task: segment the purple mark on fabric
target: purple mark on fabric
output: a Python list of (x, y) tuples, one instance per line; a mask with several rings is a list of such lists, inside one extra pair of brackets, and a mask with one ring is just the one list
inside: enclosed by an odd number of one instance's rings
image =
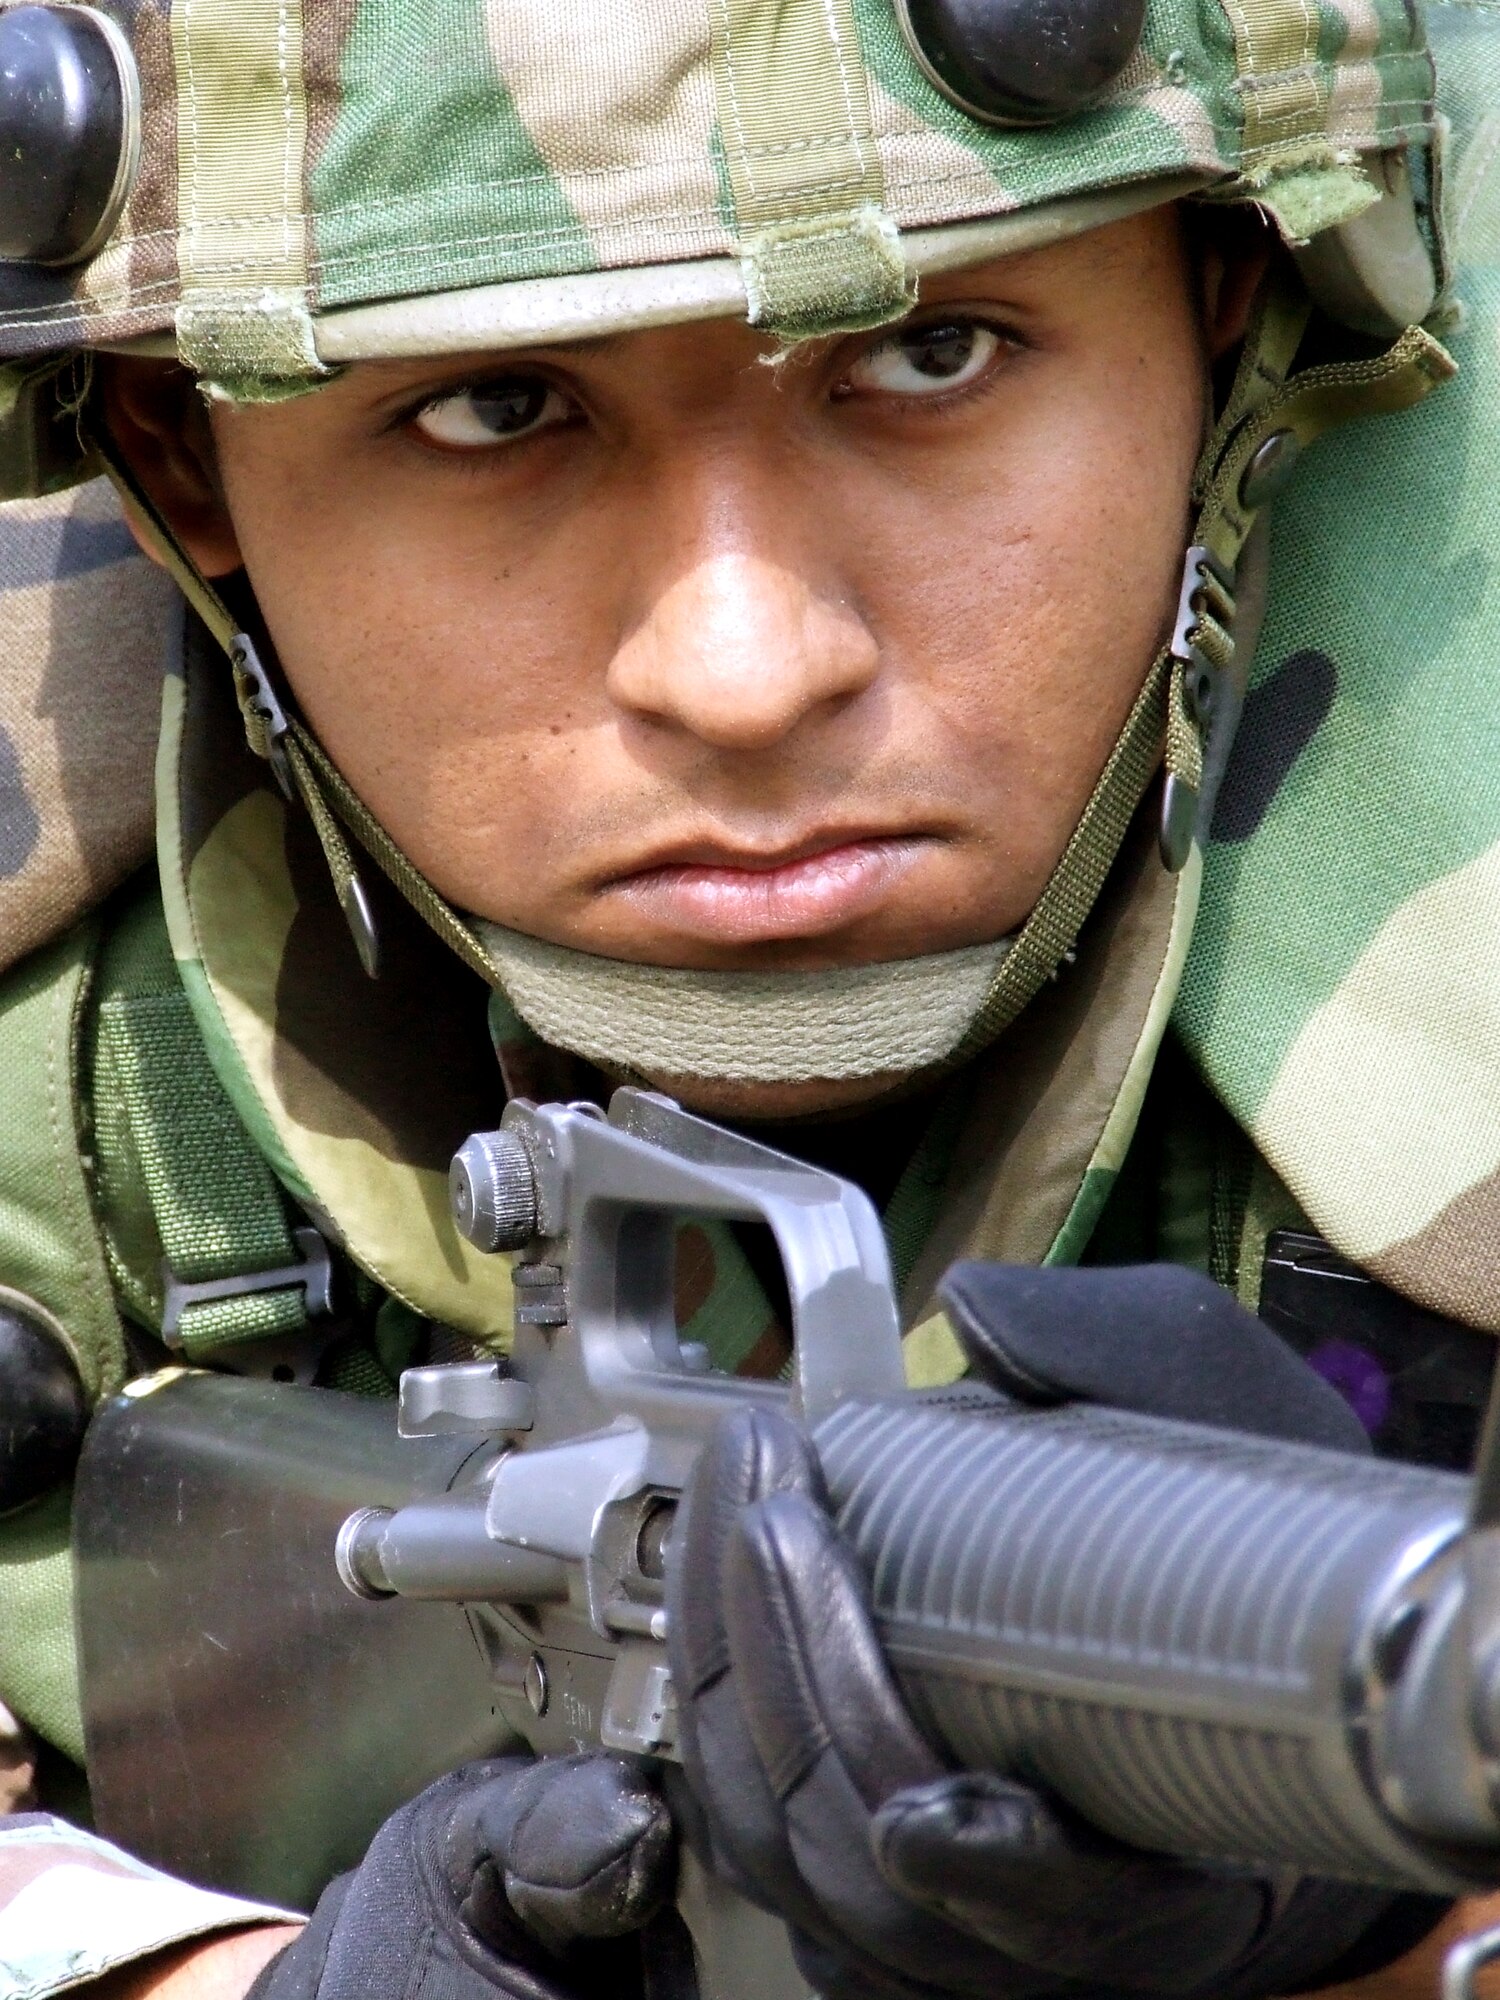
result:
[(1308, 1365), (1343, 1396), (1367, 1431), (1372, 1435), (1378, 1432), (1390, 1414), (1392, 1395), (1391, 1377), (1378, 1360), (1365, 1349), (1349, 1341), (1335, 1339), (1321, 1343), (1306, 1356)]

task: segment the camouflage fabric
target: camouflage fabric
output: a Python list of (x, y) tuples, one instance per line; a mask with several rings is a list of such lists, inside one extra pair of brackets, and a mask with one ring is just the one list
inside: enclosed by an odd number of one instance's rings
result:
[(149, 858), (154, 838), (151, 774), (158, 726), (158, 692), (174, 588), (134, 547), (111, 487), (101, 480), (61, 496), (0, 506), (0, 970), (55, 936)]
[(35, 1996), (71, 1990), (166, 1946), (228, 1927), (287, 1921), (290, 1913), (202, 1889), (167, 1876), (89, 1834), (45, 1813), (21, 1812), (9, 1817), (0, 1814), (0, 2000), (35, 2000)]
[(621, 11), (582, 0), (101, 0), (135, 47), (143, 93), (142, 168), (113, 236), (83, 269), (0, 268), (0, 356), (34, 357), (97, 342), (169, 334), (188, 365), (242, 387), (292, 381), (356, 356), (481, 346), (724, 312), (792, 333), (878, 321), (904, 308), (916, 274), (1100, 218), (1100, 197), (1160, 198), (1163, 182), (1267, 203), (1293, 240), (1349, 219), (1375, 198), (1359, 156), (1428, 140), (1432, 76), (1413, 7), (1392, 0), (1152, 0), (1138, 53), (1102, 103), (1051, 131), (981, 127), (934, 92), (903, 43), (890, 0), (648, 0)]
[(1274, 526), (1271, 600), (1248, 703), (1207, 852), (1204, 907), (1178, 1011), (1183, 1036), (1214, 1087), (1319, 1230), (1345, 1254), (1409, 1297), (1446, 1315), (1500, 1332), (1500, 1014), (1500, 735), (1494, 692), (1500, 649), (1500, 32), (1500, 17), (1483, 5), (1428, 10), (1455, 127), (1446, 183), (1463, 318), (1450, 337), (1461, 376), (1423, 409), (1321, 443), (1280, 506)]
[(448, 1214), (447, 1163), (469, 1131), (497, 1123), (505, 1096), (485, 1027), (486, 987), (439, 946), (396, 893), (373, 881), (382, 941), (382, 978), (371, 983), (359, 966), (310, 826), (270, 785), (264, 765), (250, 754), (222, 660), (202, 630), (191, 626), (180, 670), (164, 682), (163, 741), (159, 763), (158, 842), (168, 929), (179, 972), (221, 1083), (280, 1180), (385, 1291), (429, 1316), (483, 1340), (504, 1340), (510, 1329), (510, 1293), (505, 1261), (482, 1256), (459, 1237)]

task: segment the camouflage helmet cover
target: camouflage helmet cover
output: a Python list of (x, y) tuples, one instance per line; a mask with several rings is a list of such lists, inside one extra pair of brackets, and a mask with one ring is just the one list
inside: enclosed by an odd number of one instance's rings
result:
[(14, 386), (43, 359), (85, 346), (148, 342), (244, 395), (281, 393), (346, 360), (499, 346), (726, 313), (788, 335), (879, 322), (903, 310), (922, 271), (970, 262), (1190, 190), (1264, 204), (1293, 243), (1343, 230), (1377, 201), (1380, 161), (1424, 159), (1433, 128), (1431, 65), (1412, 0), (1152, 0), (1136, 53), (1099, 103), (1046, 129), (985, 126), (944, 100), (904, 43), (893, 0), (646, 0), (601, 9), (593, 0), (99, 0), (131, 46), (140, 78), (140, 158), (132, 195), (106, 243), (75, 268), (0, 264), (0, 354)]

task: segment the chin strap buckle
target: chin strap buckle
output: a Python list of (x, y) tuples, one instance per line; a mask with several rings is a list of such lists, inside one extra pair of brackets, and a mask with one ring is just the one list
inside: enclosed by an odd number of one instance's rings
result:
[(1223, 757), (1215, 755), (1233, 721), (1237, 704), (1229, 670), (1234, 650), (1235, 574), (1203, 545), (1195, 542), (1185, 555), (1176, 619), (1168, 651), (1170, 673), (1166, 767), (1159, 828), (1159, 848), (1164, 865), (1175, 874), (1185, 865), (1206, 804), (1210, 807)]
[(1197, 645), (1207, 618), (1211, 617), (1226, 635), (1232, 630), (1235, 613), (1235, 577), (1201, 544), (1193, 544), (1185, 555), (1177, 615), (1169, 651), (1172, 658), (1182, 665), (1209, 664)]
[(289, 801), (296, 795), (285, 742), (289, 732), (289, 722), (269, 674), (251, 637), (241, 630), (231, 637), (227, 648), (250, 748), (269, 764), (279, 789)]

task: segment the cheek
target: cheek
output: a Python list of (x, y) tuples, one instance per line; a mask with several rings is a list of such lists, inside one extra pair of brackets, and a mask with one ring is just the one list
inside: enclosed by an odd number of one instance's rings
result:
[(284, 672), (310, 724), (358, 792), (417, 864), (452, 882), (455, 892), (502, 846), (522, 858), (546, 839), (545, 794), (577, 764), (580, 740), (603, 721), (601, 662), (610, 652), (609, 571), (597, 534), (587, 534), (588, 561), (576, 535), (519, 537), (460, 480), (450, 499), (404, 500), (399, 482), (318, 477), (304, 462), (293, 486), (275, 469), (286, 460), (269, 452), (226, 455), (226, 483), (251, 582)]
[(980, 438), (966, 454), (951, 453), (930, 478), (892, 490), (882, 511), (870, 503), (865, 518), (887, 520), (868, 574), (883, 642), (893, 658), (912, 663), (928, 712), (977, 786), (1006, 794), (998, 822), (1010, 842), (1033, 834), (1050, 855), (1070, 831), (1153, 660), (1174, 605), (1189, 525), (1187, 497), (1203, 420), (1196, 363), (1181, 368), (1128, 358), (1099, 368), (1084, 385), (1074, 373), (1056, 399), (1039, 394), (999, 436)]

